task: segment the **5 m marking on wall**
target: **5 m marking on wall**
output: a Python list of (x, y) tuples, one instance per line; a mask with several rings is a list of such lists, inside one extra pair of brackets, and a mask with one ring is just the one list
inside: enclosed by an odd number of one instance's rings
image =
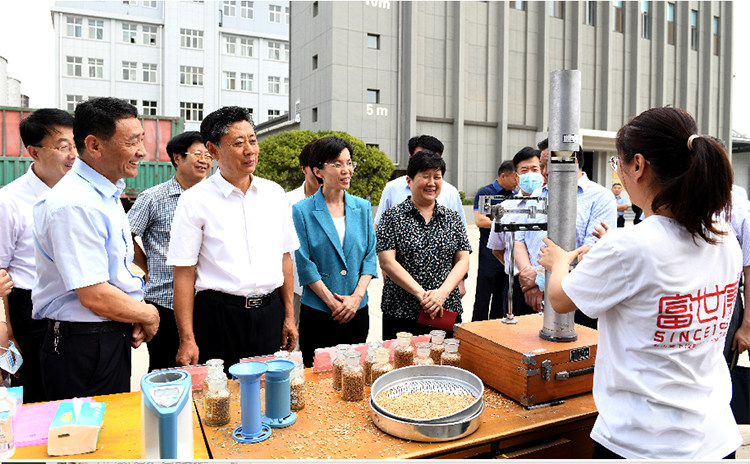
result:
[(367, 0), (364, 5), (371, 6), (378, 8), (388, 9), (388, 11), (391, 7), (391, 2), (389, 1)]
[(369, 116), (375, 115), (376, 116), (388, 116), (388, 108), (383, 106), (379, 106), (372, 104), (366, 104), (366, 114)]

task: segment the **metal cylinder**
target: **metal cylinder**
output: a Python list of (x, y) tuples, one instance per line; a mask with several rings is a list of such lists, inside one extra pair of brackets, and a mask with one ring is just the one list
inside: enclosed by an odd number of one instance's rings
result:
[[(565, 70), (551, 72), (550, 85), (548, 193), (548, 237), (563, 249), (572, 250), (576, 248), (577, 188), (577, 165), (572, 155), (579, 150), (580, 136), (580, 70)], [(574, 321), (574, 312), (563, 314), (555, 312), (549, 301), (545, 282), (544, 311), (544, 323), (539, 336), (547, 340), (564, 342), (577, 340)], [(546, 282), (549, 282), (549, 272), (546, 272)]]

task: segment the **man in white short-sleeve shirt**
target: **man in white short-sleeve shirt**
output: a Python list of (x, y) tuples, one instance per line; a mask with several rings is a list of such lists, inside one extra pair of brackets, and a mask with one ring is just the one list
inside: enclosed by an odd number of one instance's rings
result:
[(214, 358), (224, 359), (225, 369), (245, 357), (270, 354), (282, 348), (292, 351), (299, 336), (294, 321), (292, 298), (293, 284), (291, 253), (300, 246), (292, 220), (291, 207), (280, 185), (253, 175), (258, 161), (259, 148), (252, 120), (246, 109), (238, 107), (224, 107), (206, 116), (201, 125), (201, 134), (207, 148), (220, 167), (216, 174), (181, 195), (172, 225), (167, 264), (174, 266), (174, 309), (180, 340), (177, 358), (178, 365), (191, 365)]

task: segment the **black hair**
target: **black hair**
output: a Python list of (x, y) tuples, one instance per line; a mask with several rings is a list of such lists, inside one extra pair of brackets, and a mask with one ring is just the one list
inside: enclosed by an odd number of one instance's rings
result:
[(526, 146), (517, 152), (512, 161), (513, 165), (514, 171), (517, 170), (518, 164), (531, 158), (534, 157), (540, 158), (540, 151), (533, 148), (534, 147)]
[(441, 169), (441, 174), (445, 175), (446, 164), (441, 155), (428, 150), (421, 150), (413, 155), (410, 159), (407, 168), (407, 176), (413, 180), (419, 172), (437, 169)]
[(35, 111), (21, 121), (19, 127), (20, 135), (25, 146), (36, 146), (48, 135), (55, 131), (54, 126), (59, 126), (72, 128), (74, 124), (74, 119), (72, 115), (65, 111), (54, 108), (42, 108)]
[(93, 135), (102, 140), (108, 140), (115, 134), (117, 119), (138, 118), (137, 108), (124, 100), (110, 97), (100, 97), (81, 102), (75, 108), (75, 115), (73, 128), (76, 147), (79, 153), (83, 153), (85, 149), (85, 140), (87, 136)]
[(424, 149), (435, 153), (442, 156), (444, 150), (444, 146), (442, 142), (435, 137), (428, 135), (419, 135), (411, 138), (408, 142), (408, 148), (410, 156), (414, 155), (415, 148), (420, 147)]
[(619, 182), (614, 182), (612, 185), (612, 187), (617, 186), (621, 186), (622, 188), (622, 184)]
[(511, 174), (515, 172), (514, 162), (510, 160), (506, 160), (501, 163), (498, 169), (498, 174), (497, 172), (498, 177), (503, 173), (507, 174)]
[(203, 143), (206, 144), (210, 142), (218, 146), (222, 136), (228, 133), (229, 126), (236, 122), (244, 121), (248, 121), (255, 132), (255, 125), (250, 114), (246, 108), (235, 106), (225, 106), (207, 115), (203, 120), (200, 126), (200, 131)]
[(548, 149), (549, 145), (548, 142), (548, 138), (545, 138), (537, 144), (537, 148), (538, 148), (540, 152), (546, 149)]
[[(311, 167), (317, 167), (322, 170), (324, 163), (335, 161), (344, 149), (348, 149), (350, 156), (353, 156), (353, 148), (347, 141), (341, 138), (333, 136), (328, 136), (316, 140), (315, 146), (313, 148), (310, 152), (309, 165)], [(320, 185), (323, 183), (323, 179), (317, 176), (316, 177)]]
[(186, 156), (186, 151), (196, 142), (203, 143), (200, 132), (196, 131), (188, 131), (177, 135), (170, 140), (166, 146), (166, 150), (175, 169), (177, 166), (174, 160), (176, 155)]
[(688, 145), (689, 138), (697, 132), (697, 124), (690, 114), (681, 109), (670, 107), (660, 107), (646, 110), (618, 130), (615, 142), (620, 162), (630, 163), (638, 152), (648, 161), (655, 176), (651, 186), (656, 192), (651, 204), (651, 209), (656, 212), (661, 208), (668, 208), (676, 221), (689, 231), (694, 239), (698, 237), (713, 245), (717, 241), (711, 234), (723, 234), (714, 224), (714, 217), (718, 214), (729, 213), (731, 206), (731, 190), (733, 182), (733, 174), (731, 164), (723, 146), (710, 137), (700, 136), (692, 140), (692, 150)]
[(311, 167), (311, 158), (313, 153), (316, 149), (317, 144), (320, 139), (315, 139), (304, 146), (300, 152), (298, 158), (300, 167)]

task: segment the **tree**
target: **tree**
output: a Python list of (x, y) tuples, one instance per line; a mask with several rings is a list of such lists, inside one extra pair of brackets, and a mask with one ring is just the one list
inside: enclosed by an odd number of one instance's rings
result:
[(293, 130), (280, 133), (267, 138), (260, 142), (260, 157), (256, 171), (259, 176), (275, 181), (288, 191), (298, 187), (304, 182), (304, 176), (300, 169), (298, 159), (299, 153), (306, 144), (316, 139), (328, 136), (335, 136), (343, 139), (350, 143), (353, 149), (352, 160), (358, 164), (358, 169), (354, 172), (349, 193), (369, 200), (374, 204), (378, 204), (383, 189), (390, 178), (395, 168), (392, 162), (385, 153), (377, 148), (366, 146), (363, 141), (342, 131), (325, 131)]

